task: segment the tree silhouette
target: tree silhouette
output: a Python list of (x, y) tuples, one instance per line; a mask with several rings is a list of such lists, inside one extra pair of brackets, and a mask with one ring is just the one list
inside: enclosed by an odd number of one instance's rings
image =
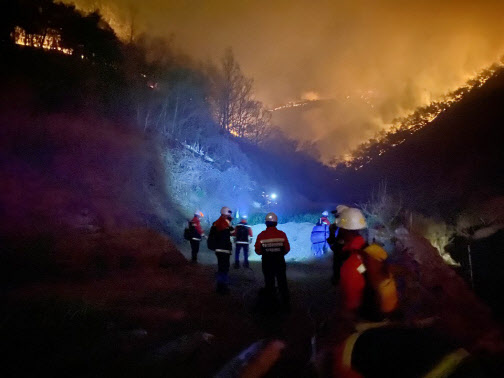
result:
[(211, 81), (211, 100), (214, 116), (222, 131), (229, 132), (234, 135), (240, 137), (245, 137), (257, 142), (260, 142), (264, 137), (271, 117), (269, 113), (265, 111), (261, 102), (254, 100), (253, 91), (253, 80), (247, 77), (243, 74), (239, 65), (234, 56), (232, 49), (227, 48), (218, 68), (211, 65), (207, 68), (207, 73)]

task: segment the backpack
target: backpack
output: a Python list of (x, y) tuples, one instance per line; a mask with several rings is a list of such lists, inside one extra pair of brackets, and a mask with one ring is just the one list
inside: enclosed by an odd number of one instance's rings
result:
[(249, 233), (248, 228), (247, 226), (243, 225), (237, 225), (236, 228), (236, 240), (239, 241), (244, 241), (248, 242)]
[(215, 251), (215, 249), (217, 249), (218, 238), (218, 234), (217, 227), (214, 225), (212, 225), (210, 229), (209, 234), (207, 240), (207, 246), (209, 250)]
[(185, 228), (183, 236), (185, 240), (192, 240), (193, 236), (194, 236), (195, 228), (191, 221), (188, 221), (188, 227)]

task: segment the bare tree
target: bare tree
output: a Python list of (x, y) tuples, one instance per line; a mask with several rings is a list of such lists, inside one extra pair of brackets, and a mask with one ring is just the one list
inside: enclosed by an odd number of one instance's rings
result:
[(211, 100), (214, 116), (221, 129), (236, 136), (248, 138), (254, 141), (259, 141), (265, 135), (265, 131), (269, 123), (270, 117), (264, 109), (262, 103), (254, 99), (253, 86), (253, 80), (244, 76), (238, 63), (235, 59), (232, 49), (228, 48), (222, 58), (220, 67), (209, 66), (207, 73), (211, 81)]

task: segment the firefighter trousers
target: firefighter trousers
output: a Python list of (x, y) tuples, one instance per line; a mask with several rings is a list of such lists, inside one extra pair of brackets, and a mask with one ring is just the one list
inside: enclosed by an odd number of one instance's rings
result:
[(275, 280), (276, 280), (281, 299), (284, 304), (289, 304), (289, 293), (286, 276), (286, 265), (284, 257), (275, 255), (273, 256), (262, 256), (262, 270), (264, 275), (266, 292), (269, 294), (275, 294)]
[(197, 257), (199, 250), (200, 244), (200, 240), (190, 240), (191, 249), (191, 253), (192, 261), (196, 262), (197, 261)]
[(248, 260), (249, 244), (244, 244), (238, 243), (236, 244), (235, 257), (235, 264), (239, 264), (239, 260), (240, 250), (242, 250), (243, 251), (244, 265), (246, 268), (249, 265)]
[(222, 292), (227, 290), (229, 281), (228, 274), (230, 266), (230, 253), (216, 252), (218, 266), (217, 279), (217, 291)]

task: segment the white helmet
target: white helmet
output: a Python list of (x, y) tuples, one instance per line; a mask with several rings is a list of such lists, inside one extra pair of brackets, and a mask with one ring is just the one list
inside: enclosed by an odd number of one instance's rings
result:
[(265, 222), (278, 222), (278, 218), (276, 214), (272, 212), (271, 212), (267, 214), (265, 218)]
[(337, 206), (336, 207), (336, 212), (337, 214), (341, 214), (344, 210), (349, 209), (349, 207), (345, 205), (339, 205)]
[(204, 217), (204, 215), (201, 211), (197, 210), (198, 211), (195, 211), (194, 215), (199, 217), (202, 218)]
[(365, 219), (360, 209), (354, 208), (348, 208), (343, 210), (339, 215), (337, 222), (338, 227), (348, 230), (359, 230), (367, 228), (367, 224)]
[(329, 215), (328, 211), (323, 211), (322, 214), (322, 216), (327, 217)]
[(221, 208), (221, 215), (231, 215), (232, 213), (232, 212), (227, 206)]

